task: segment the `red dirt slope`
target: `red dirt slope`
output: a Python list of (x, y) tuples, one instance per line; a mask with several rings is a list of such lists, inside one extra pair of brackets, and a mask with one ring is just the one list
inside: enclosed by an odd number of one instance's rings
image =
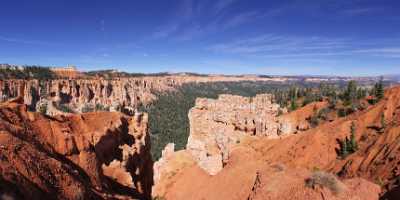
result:
[[(340, 118), (292, 136), (279, 139), (256, 138), (252, 137), (240, 143), (237, 147), (232, 150), (228, 163), (220, 173), (215, 176), (209, 176), (204, 173), (195, 165), (188, 165), (168, 175), (168, 179), (163, 179), (156, 185), (154, 193), (167, 199), (289, 199), (378, 199), (378, 194), (381, 186), (383, 193), (379, 194), (388, 199), (400, 199), (398, 195), (400, 181), (399, 177), (400, 173), (400, 87), (395, 87), (387, 90), (385, 94), (385, 98), (378, 103), (344, 118)], [(313, 175), (313, 171), (323, 171), (338, 175), (345, 188), (338, 196), (334, 194), (326, 187), (314, 187), (310, 188), (305, 186), (305, 180)], [(353, 121), (356, 126), (356, 137), (358, 142), (359, 150), (344, 159), (339, 158), (337, 151), (340, 147), (338, 141), (350, 136), (350, 126)], [(383, 112), (386, 126), (381, 128), (381, 118)], [(297, 116), (302, 116), (302, 113), (296, 113)], [(175, 162), (172, 157), (170, 163)], [(257, 176), (260, 181), (255, 181)]]

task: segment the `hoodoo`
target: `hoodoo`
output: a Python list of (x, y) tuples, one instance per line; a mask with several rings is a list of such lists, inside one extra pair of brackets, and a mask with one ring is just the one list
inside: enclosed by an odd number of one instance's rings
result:
[(27, 106), (22, 104), (24, 99), (20, 98), (0, 104), (0, 145), (1, 149), (0, 160), (0, 186), (7, 191), (6, 195), (19, 199), (37, 199), (50, 197), (56, 199), (74, 199), (123, 198), (127, 197), (140, 198), (150, 198), (152, 182), (152, 161), (150, 153), (150, 144), (148, 130), (147, 113), (137, 113), (132, 117), (117, 113), (110, 112), (90, 113), (79, 115), (58, 116), (52, 117), (44, 116), (39, 113), (27, 112)]

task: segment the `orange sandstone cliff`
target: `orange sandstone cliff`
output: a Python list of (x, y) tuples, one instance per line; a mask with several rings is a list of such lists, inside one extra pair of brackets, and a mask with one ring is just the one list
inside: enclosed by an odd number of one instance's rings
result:
[(2, 197), (12, 197), (16, 199), (138, 199), (149, 199), (153, 182), (152, 161), (150, 153), (150, 145), (146, 113), (137, 113), (132, 117), (117, 113), (109, 112), (89, 113), (80, 115), (58, 116), (52, 117), (44, 116), (38, 113), (28, 112), (26, 106), (22, 104), (23, 99), (19, 98), (12, 101), (0, 104), (0, 189)]
[(171, 90), (185, 83), (214, 82), (218, 82), (227, 81), (231, 82), (244, 81), (271, 81), (280, 82), (290, 80), (289, 78), (265, 78), (250, 76), (226, 76), (218, 75), (202, 76), (180, 75), (168, 75), (164, 76), (148, 76), (129, 78), (116, 78), (110, 79), (96, 78), (80, 77), (49, 80), (30, 80), (14, 79), (0, 80), (0, 102), (6, 101), (9, 98), (14, 98), (20, 96), (24, 98), (24, 103), (35, 109), (40, 100), (44, 99), (54, 102), (68, 105), (78, 112), (82, 111), (83, 107), (88, 105), (93, 106), (99, 105), (113, 109), (117, 107), (126, 107), (135, 108), (142, 104), (147, 104), (155, 99), (154, 93)]

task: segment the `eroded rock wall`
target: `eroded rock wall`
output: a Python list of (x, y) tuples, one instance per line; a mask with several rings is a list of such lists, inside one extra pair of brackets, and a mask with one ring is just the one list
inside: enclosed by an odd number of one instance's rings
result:
[(240, 139), (245, 136), (263, 136), (273, 138), (279, 137), (283, 133), (280, 131), (281, 125), (277, 117), (280, 108), (278, 104), (273, 103), (271, 94), (260, 94), (254, 97), (244, 97), (232, 95), (221, 95), (216, 99), (198, 98), (194, 107), (189, 111), (190, 131), (190, 135), (188, 139), (187, 148), (198, 162), (199, 166), (206, 170), (209, 174), (214, 175), (220, 171), (229, 158), (229, 153), (232, 146), (240, 142)]
[(119, 113), (109, 112), (87, 113), (79, 115), (75, 115), (48, 117), (37, 113), (29, 112), (21, 99), (0, 104), (0, 182), (3, 188), (13, 188), (11, 196), (24, 199), (30, 198), (37, 199), (49, 197), (56, 199), (83, 199), (138, 198), (143, 199), (150, 198), (153, 172), (148, 129), (148, 118), (146, 113), (136, 113), (131, 117)]
[(141, 104), (146, 104), (155, 99), (154, 93), (171, 90), (185, 83), (216, 82), (260, 81), (267, 81), (282, 82), (292, 80), (287, 78), (265, 78), (253, 76), (227, 76), (217, 75), (203, 76), (181, 75), (167, 75), (165, 76), (147, 76), (131, 78), (118, 78), (110, 79), (77, 77), (68, 79), (44, 80), (26, 80), (16, 79), (0, 80), (0, 102), (6, 101), (7, 99), (17, 97), (24, 97), (24, 103), (34, 109), (38, 101), (44, 98), (57, 103), (68, 104), (78, 112), (82, 111), (83, 107), (88, 105), (93, 106), (100, 105), (113, 111), (118, 107), (123, 107), (136, 108)]
[(80, 108), (87, 104), (91, 105), (95, 105), (99, 104), (106, 107), (119, 106), (130, 106), (135, 107), (143, 103), (147, 103), (154, 99), (153, 91), (161, 91), (170, 89), (176, 84), (173, 79), (141, 78), (135, 79), (105, 80), (100, 79), (96, 80), (84, 79), (79, 79), (65, 80), (61, 79), (44, 81), (40, 80), (10, 80), (0, 81), (0, 97), (4, 100), (8, 97), (16, 97), (20, 96), (24, 97), (24, 103), (30, 106), (35, 107), (40, 98), (45, 98), (49, 100), (65, 104), (69, 104), (76, 108)]

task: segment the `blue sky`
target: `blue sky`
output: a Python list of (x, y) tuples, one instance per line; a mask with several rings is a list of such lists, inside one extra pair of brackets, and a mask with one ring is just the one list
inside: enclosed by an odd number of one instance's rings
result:
[(114, 68), (131, 72), (180, 72), (185, 71), (203, 73), (301, 75), (307, 74), (317, 75), (365, 75), (400, 74), (400, 1), (392, 0), (267, 0), (145, 0), (34, 0), (5, 0), (0, 3), (0, 63), (21, 64), (36, 64), (50, 66), (76, 65), (82, 70), (89, 70)]

